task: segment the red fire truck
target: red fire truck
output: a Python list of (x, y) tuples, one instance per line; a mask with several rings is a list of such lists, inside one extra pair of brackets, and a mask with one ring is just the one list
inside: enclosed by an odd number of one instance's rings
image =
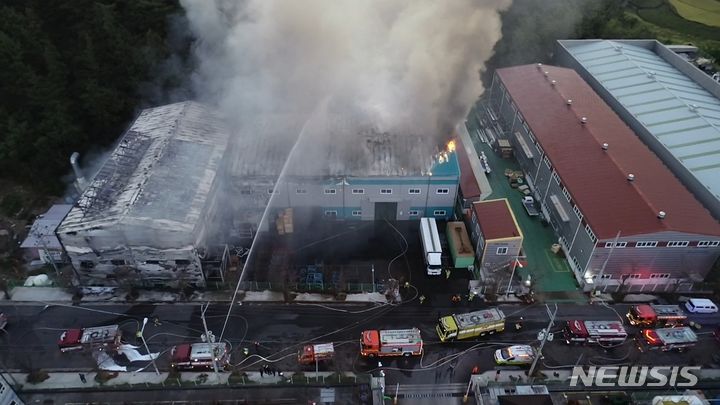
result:
[(627, 333), (620, 321), (592, 321), (572, 320), (567, 322), (563, 329), (563, 337), (567, 344), (598, 344), (602, 346), (614, 345), (623, 343), (627, 337)]
[(118, 325), (110, 325), (108, 326), (95, 327), (80, 329), (69, 329), (63, 332), (60, 336), (58, 343), (61, 352), (84, 349), (84, 347), (96, 345), (106, 345), (110, 344), (119, 345), (121, 337), (121, 331)]
[(224, 369), (229, 363), (230, 358), (229, 353), (229, 346), (225, 343), (195, 343), (193, 344), (183, 344), (175, 346), (171, 350), (171, 365), (174, 369), (182, 371), (207, 370), (211, 370), (214, 368), (213, 359), (220, 370)]
[(334, 347), (333, 343), (322, 344), (308, 345), (304, 346), (298, 354), (298, 360), (299, 364), (304, 365), (314, 364), (317, 362), (326, 362), (332, 360), (334, 356)]
[(689, 327), (677, 327), (673, 328), (647, 329), (641, 331), (641, 339), (637, 339), (639, 351), (652, 350), (657, 350), (668, 351), (673, 350), (682, 351), (693, 346), (697, 343), (697, 337), (693, 330)]
[(418, 328), (413, 329), (393, 330), (369, 330), (361, 332), (360, 351), (362, 356), (372, 358), (376, 357), (399, 356), (417, 356), (422, 355), (423, 349), (423, 342)]
[(655, 305), (641, 304), (632, 306), (626, 316), (631, 325), (639, 326), (652, 327), (678, 326), (683, 324), (687, 320), (687, 316), (679, 306), (675, 305)]

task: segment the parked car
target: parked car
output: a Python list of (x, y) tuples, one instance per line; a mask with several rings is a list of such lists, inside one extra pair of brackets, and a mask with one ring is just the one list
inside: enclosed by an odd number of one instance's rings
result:
[(692, 313), (714, 313), (718, 312), (718, 306), (709, 299), (691, 298), (684, 304), (687, 310)]
[(529, 345), (516, 345), (496, 350), (494, 357), (497, 364), (502, 365), (529, 365), (535, 360), (536, 353), (533, 347)]

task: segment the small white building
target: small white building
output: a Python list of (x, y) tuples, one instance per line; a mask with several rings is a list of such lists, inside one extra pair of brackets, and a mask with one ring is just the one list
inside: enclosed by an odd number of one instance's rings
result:
[(55, 204), (47, 212), (39, 216), (34, 222), (27, 236), (20, 247), (27, 250), (33, 260), (33, 264), (38, 262), (48, 264), (65, 262), (65, 257), (62, 246), (55, 232), (62, 221), (72, 208), (71, 204)]

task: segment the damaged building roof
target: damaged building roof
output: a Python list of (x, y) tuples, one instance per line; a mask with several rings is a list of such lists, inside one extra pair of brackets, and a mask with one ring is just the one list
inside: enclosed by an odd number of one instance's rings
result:
[[(239, 138), (234, 146), (234, 159), (230, 159), (230, 171), (237, 176), (278, 176), (287, 163), (286, 173), (293, 176), (326, 177), (349, 176), (354, 177), (427, 175), (432, 171), (435, 175), (435, 164), (439, 150), (437, 146), (416, 136), (402, 136), (380, 131), (362, 122), (338, 115), (307, 118), (296, 115), (289, 116), (268, 114), (257, 116), (243, 123)], [(444, 175), (457, 174), (458, 170)]]
[(163, 230), (193, 231), (205, 206), (228, 142), (229, 131), (221, 119), (211, 108), (196, 102), (183, 102), (143, 110), (85, 190), (57, 231), (63, 233), (105, 227), (119, 223), (132, 226), (142, 226)]

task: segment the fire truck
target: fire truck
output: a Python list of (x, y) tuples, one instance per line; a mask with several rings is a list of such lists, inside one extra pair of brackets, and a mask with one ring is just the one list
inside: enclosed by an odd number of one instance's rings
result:
[(413, 329), (393, 330), (369, 330), (361, 332), (360, 351), (362, 356), (371, 358), (378, 357), (401, 356), (417, 356), (422, 355), (423, 349), (423, 342), (418, 328)]
[(655, 305), (641, 304), (632, 306), (626, 316), (631, 325), (639, 326), (652, 327), (678, 326), (683, 325), (687, 317), (680, 307), (676, 305)]
[(673, 350), (682, 351), (693, 346), (697, 343), (697, 337), (693, 330), (689, 327), (677, 327), (673, 328), (647, 329), (641, 331), (641, 335), (642, 339), (638, 339), (638, 347), (640, 351), (651, 350), (656, 350), (669, 351)]
[(229, 355), (229, 346), (225, 343), (194, 343), (192, 344), (183, 344), (175, 346), (171, 349), (171, 367), (180, 371), (211, 370), (214, 368), (213, 359), (220, 370), (229, 365), (230, 356)]
[(61, 352), (65, 352), (75, 350), (80, 350), (87, 346), (102, 345), (106, 346), (111, 344), (116, 346), (120, 344), (121, 332), (118, 325), (103, 326), (80, 329), (69, 329), (63, 332), (60, 336), (58, 343)]
[(436, 331), (441, 341), (445, 342), (449, 340), (462, 339), (466, 339), (504, 331), (505, 327), (505, 317), (503, 312), (496, 308), (491, 308), (483, 310), (457, 315), (451, 315), (440, 318), (436, 327)]
[(592, 321), (572, 320), (567, 322), (563, 329), (563, 335), (564, 339), (567, 344), (598, 344), (602, 346), (615, 345), (623, 343), (627, 337), (627, 333), (620, 321)]
[(302, 348), (298, 354), (298, 364), (305, 365), (314, 364), (317, 362), (326, 362), (332, 360), (334, 356), (334, 347), (333, 343), (307, 345)]

